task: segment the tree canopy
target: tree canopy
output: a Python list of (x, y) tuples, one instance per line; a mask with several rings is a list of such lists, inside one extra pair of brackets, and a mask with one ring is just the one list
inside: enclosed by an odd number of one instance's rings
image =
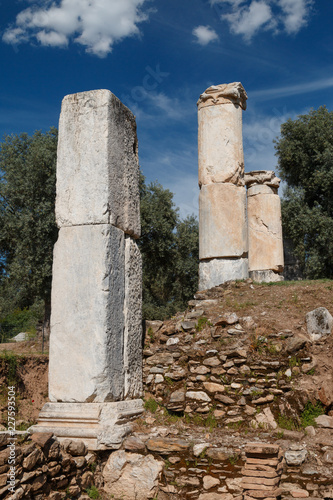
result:
[(295, 120), (290, 119), (281, 126), (281, 136), (275, 143), (276, 153), (278, 157), (278, 163), (279, 175), (288, 185), (282, 201), (282, 214), (284, 238), (289, 238), (292, 242), (296, 253), (302, 266), (305, 277), (310, 278), (333, 278), (333, 112), (328, 111), (326, 107), (322, 106), (317, 110), (311, 110), (307, 115), (301, 115)]
[[(52, 271), (53, 248), (58, 232), (55, 222), (55, 214), (57, 130), (53, 127), (46, 134), (38, 131), (31, 136), (25, 134), (6, 136), (0, 146), (0, 318), (16, 309), (30, 307), (42, 299), (47, 307), (50, 302)], [(146, 185), (144, 175), (140, 176), (142, 238), (138, 242), (143, 258), (143, 310), (145, 318), (163, 318), (186, 306), (186, 302), (197, 289), (198, 261), (198, 224), (195, 218), (191, 216), (182, 221), (173, 202), (173, 194), (156, 182)], [(48, 306), (45, 313), (49, 313)]]
[(0, 146), (0, 251), (2, 266), (1, 282), (2, 288), (2, 299), (5, 295), (10, 299), (11, 307), (18, 307), (22, 308), (30, 306), (38, 299), (42, 299), (46, 303), (50, 302), (51, 279), (52, 273), (52, 256), (53, 246), (56, 240), (58, 231), (56, 227), (54, 214), (57, 136), (57, 131), (54, 127), (44, 134), (37, 130), (31, 137), (26, 134), (6, 136)]
[(142, 234), (138, 243), (142, 254), (143, 264), (143, 316), (148, 319), (155, 319), (164, 318), (185, 307), (187, 302), (197, 290), (198, 280), (198, 222), (192, 215), (183, 220), (179, 219), (179, 213), (173, 202), (173, 194), (156, 182), (146, 185), (143, 177), (141, 174), (140, 186)]

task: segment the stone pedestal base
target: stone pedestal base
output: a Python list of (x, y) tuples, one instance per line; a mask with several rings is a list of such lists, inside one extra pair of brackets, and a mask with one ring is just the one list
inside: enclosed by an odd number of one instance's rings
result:
[(261, 283), (262, 282), (276, 282), (283, 281), (284, 277), (280, 274), (271, 270), (255, 270), (253, 271), (249, 271), (249, 276), (253, 281)]
[(230, 280), (240, 280), (248, 278), (248, 259), (246, 258), (233, 259), (223, 258), (215, 258), (217, 259), (204, 260), (199, 262), (199, 291), (208, 289)]
[(141, 415), (143, 411), (143, 401), (140, 399), (106, 403), (62, 403), (54, 402), (46, 403), (40, 412), (37, 425), (32, 426), (29, 431), (33, 433), (39, 432), (48, 433), (52, 433), (58, 438), (60, 442), (65, 439), (78, 440), (83, 441), (90, 450), (119, 449), (125, 436), (131, 432), (132, 428), (130, 422)]

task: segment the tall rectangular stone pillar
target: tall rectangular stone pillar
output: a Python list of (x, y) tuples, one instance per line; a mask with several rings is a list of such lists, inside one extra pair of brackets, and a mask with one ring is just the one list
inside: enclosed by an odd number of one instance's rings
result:
[(280, 181), (275, 175), (274, 171), (253, 171), (245, 174), (245, 180), (247, 187), (248, 234), (249, 242), (249, 274), (252, 279), (258, 282), (272, 282), (284, 280), (282, 274), (284, 266), (281, 209), (281, 205), (278, 193), (277, 194)]
[(242, 138), (242, 110), (246, 108), (247, 95), (240, 82), (210, 86), (200, 97), (198, 103), (198, 121), (199, 127), (198, 138), (199, 180), (200, 191), (199, 202), (199, 290), (210, 288), (232, 279), (244, 279), (248, 277), (248, 254), (246, 211), (246, 192), (244, 184), (244, 162)]
[(57, 174), (56, 218), (59, 229), (59, 237), (54, 249), (49, 372), (49, 403), (43, 408), (37, 426), (32, 430), (42, 432), (51, 431), (60, 438), (80, 438), (92, 449), (118, 448), (129, 429), (128, 422), (142, 412), (142, 380), (141, 313), (142, 303), (141, 292), (142, 274), (141, 257), (135, 240), (140, 234), (139, 189), (139, 174), (135, 118), (131, 113), (109, 90), (97, 90), (67, 96), (63, 99), (59, 127)]

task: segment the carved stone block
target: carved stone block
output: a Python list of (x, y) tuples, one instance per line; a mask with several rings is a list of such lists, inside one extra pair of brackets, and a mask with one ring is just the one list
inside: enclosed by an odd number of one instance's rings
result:
[(248, 204), (248, 209), (249, 247), (249, 271), (259, 271), (270, 270), (278, 273), (282, 272), (284, 263), (283, 254), (282, 225), (281, 218), (281, 208), (280, 199), (277, 194), (262, 192), (254, 195), (252, 190), (272, 189), (267, 186), (256, 186), (249, 189)]
[(129, 434), (132, 430), (132, 426), (131, 421), (141, 415), (143, 411), (143, 402), (140, 398), (128, 401), (122, 401), (110, 403), (61, 403), (49, 402), (44, 405), (39, 415), (37, 424), (29, 428), (30, 433), (51, 433), (56, 435), (58, 440), (62, 442), (66, 439), (82, 441), (85, 443), (89, 450), (119, 449), (125, 436)]
[(248, 258), (242, 258), (231, 259), (225, 258), (216, 258), (209, 260), (202, 260), (199, 264), (199, 290), (205, 290), (221, 284), (229, 280), (244, 279), (248, 278)]
[(246, 213), (246, 189), (229, 183), (202, 185), (199, 198), (199, 259), (208, 259), (220, 257), (243, 257), (247, 252), (247, 236)]
[(140, 234), (139, 189), (139, 171), (137, 149), (136, 123), (133, 114), (108, 90), (95, 90), (66, 96), (63, 100), (59, 124), (59, 134), (57, 168), (56, 220), (59, 227), (86, 224), (111, 224), (138, 238)]
[(141, 396), (141, 271), (141, 262), (135, 243), (120, 230), (111, 225), (88, 225), (61, 228), (54, 252), (50, 349), (49, 394), (50, 401), (75, 402), (98, 402), (122, 400), (126, 396), (135, 397)]

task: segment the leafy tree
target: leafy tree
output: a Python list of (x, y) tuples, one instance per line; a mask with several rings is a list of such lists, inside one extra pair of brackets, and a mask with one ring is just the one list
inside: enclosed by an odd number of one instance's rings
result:
[(197, 289), (198, 275), (198, 223), (194, 217), (188, 217), (184, 220), (179, 219), (178, 209), (174, 206), (172, 193), (157, 183), (146, 184), (142, 174), (140, 180), (141, 212), (142, 235), (139, 241), (139, 246), (142, 254), (143, 266), (143, 317), (147, 319), (162, 319), (184, 308), (187, 300), (191, 298)]
[(53, 246), (57, 238), (57, 231), (54, 214), (57, 131), (54, 127), (44, 134), (37, 130), (31, 137), (26, 134), (6, 136), (0, 146), (0, 224), (1, 288), (2, 302), (7, 298), (7, 311), (9, 301), (11, 309), (28, 307), (41, 298), (44, 302), (47, 317), (49, 313), (52, 267), (52, 256)]
[(173, 292), (176, 304), (176, 309), (181, 310), (187, 306), (187, 300), (192, 299), (198, 288), (199, 249), (199, 231), (198, 220), (193, 216), (189, 216), (182, 220), (178, 221), (176, 229), (176, 259), (174, 265), (174, 281)]
[(286, 181), (288, 185), (282, 201), (282, 216), (284, 237), (290, 238), (293, 243), (295, 251), (302, 265), (305, 277), (312, 278), (333, 277), (333, 112), (329, 112), (326, 107), (322, 106), (317, 110), (312, 110), (306, 115), (301, 115), (295, 120), (290, 119), (281, 126), (281, 136), (275, 143), (279, 172), (282, 179)]

